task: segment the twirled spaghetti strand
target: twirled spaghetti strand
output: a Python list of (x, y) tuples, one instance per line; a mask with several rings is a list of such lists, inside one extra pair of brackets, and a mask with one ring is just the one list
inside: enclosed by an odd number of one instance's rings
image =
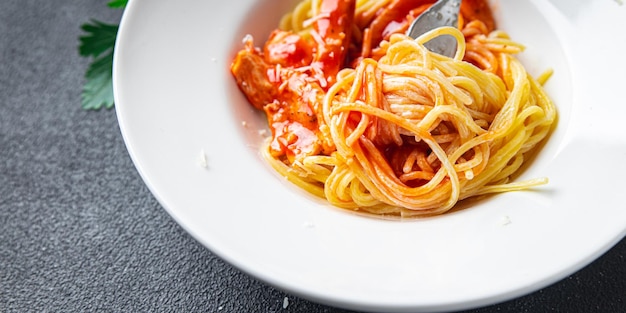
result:
[[(525, 189), (547, 183), (545, 178), (512, 182), (512, 178), (519, 174), (523, 164), (549, 134), (556, 119), (556, 109), (542, 87), (550, 73), (536, 79), (530, 76), (514, 55), (524, 50), (524, 46), (511, 40), (505, 32), (498, 30), (491, 31), (479, 20), (466, 20), (461, 16), (461, 28), (446, 27), (435, 29), (414, 40), (400, 33), (387, 36), (374, 51), (357, 59), (353, 66), (339, 70), (335, 80), (320, 97), (317, 114), (326, 145), (335, 149), (331, 152), (297, 156), (288, 160), (271, 154), (270, 139), (262, 154), (278, 172), (301, 188), (326, 199), (335, 206), (379, 214), (391, 214), (403, 216), (428, 216), (447, 212), (463, 199), (484, 194)], [(315, 9), (321, 0), (305, 0), (281, 20), (281, 27), (306, 36), (316, 16)], [(353, 38), (364, 42), (364, 28), (382, 9), (381, 2), (359, 0), (356, 5)], [(430, 52), (424, 46), (425, 42), (442, 35), (454, 36), (458, 44), (455, 56), (450, 58)]]

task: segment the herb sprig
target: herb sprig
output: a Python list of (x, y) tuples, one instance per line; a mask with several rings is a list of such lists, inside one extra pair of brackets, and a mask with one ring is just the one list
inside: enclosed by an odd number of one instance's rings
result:
[[(119, 25), (115, 24), (108, 24), (92, 18), (90, 22), (82, 24), (81, 28), (85, 33), (78, 38), (80, 42), (78, 49), (79, 55), (87, 58), (91, 58), (91, 62), (85, 74), (85, 81), (81, 95), (81, 104), (83, 109), (90, 110), (98, 110), (102, 108), (111, 109), (114, 105), (112, 77), (113, 53)], [(107, 5), (111, 8), (124, 8), (127, 4), (129, 0), (110, 0)]]

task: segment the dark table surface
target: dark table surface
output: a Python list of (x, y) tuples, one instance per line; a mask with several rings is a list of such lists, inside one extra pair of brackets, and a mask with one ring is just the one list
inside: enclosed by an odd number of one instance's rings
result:
[[(93, 18), (117, 25), (123, 11), (106, 7), (107, 0), (1, 0), (0, 5), (0, 312), (283, 312), (347, 312), (305, 300), (269, 286), (226, 263), (187, 234), (162, 208), (143, 183), (132, 163), (121, 136), (114, 110), (86, 111), (81, 108), (80, 94), (89, 60), (80, 57), (77, 52), (80, 25)], [(467, 312), (626, 312), (626, 240), (622, 240), (604, 255), (582, 270), (551, 286), (517, 299)], [(286, 297), (289, 305), (282, 308)]]

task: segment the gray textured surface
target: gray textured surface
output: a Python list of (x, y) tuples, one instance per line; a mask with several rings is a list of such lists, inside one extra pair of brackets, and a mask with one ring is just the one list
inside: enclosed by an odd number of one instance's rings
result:
[[(225, 263), (186, 234), (164, 211), (145, 187), (128, 156), (118, 128), (114, 110), (84, 112), (80, 107), (80, 91), (87, 62), (76, 54), (80, 25), (92, 18), (114, 23), (119, 21), (121, 10), (108, 9), (105, 0), (70, 0), (40, 1), (1, 0), (0, 5), (0, 312), (281, 312), (346, 312), (313, 303), (272, 288)], [(626, 304), (626, 242), (625, 239), (603, 257), (576, 274), (552, 286), (516, 300), (472, 311), (477, 313), (498, 312), (623, 312)], [(289, 306), (283, 310), (284, 297), (289, 297)]]

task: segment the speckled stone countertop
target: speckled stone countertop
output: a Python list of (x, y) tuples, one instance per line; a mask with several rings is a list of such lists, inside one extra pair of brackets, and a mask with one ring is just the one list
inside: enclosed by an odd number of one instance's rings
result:
[[(80, 94), (88, 61), (76, 53), (81, 24), (93, 18), (118, 24), (123, 11), (108, 8), (105, 0), (2, 0), (0, 4), (0, 312), (332, 312), (348, 312), (305, 300), (269, 286), (226, 263), (187, 234), (162, 208), (143, 183), (132, 163), (121, 136), (114, 110), (86, 111), (80, 107)], [(602, 257), (575, 274), (551, 286), (518, 299), (468, 312), (626, 312), (626, 240), (622, 240)]]

